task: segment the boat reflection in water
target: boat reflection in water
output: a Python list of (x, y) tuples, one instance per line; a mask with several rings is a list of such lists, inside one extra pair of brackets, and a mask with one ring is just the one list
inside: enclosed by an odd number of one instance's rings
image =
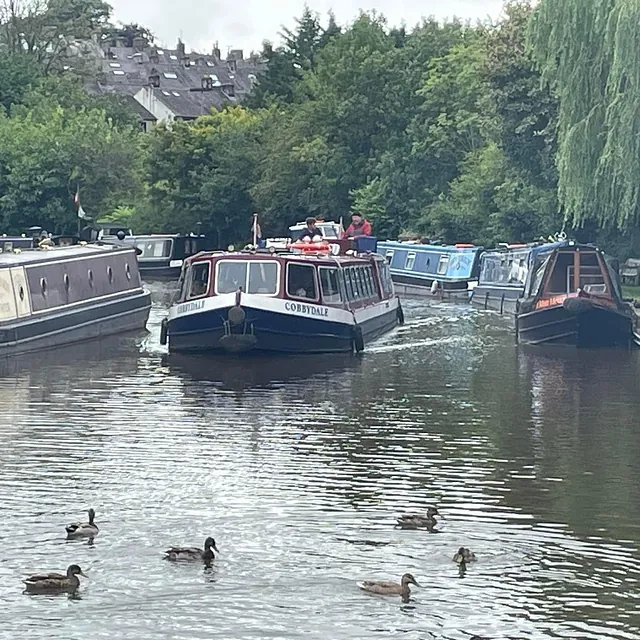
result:
[(297, 355), (277, 356), (255, 355), (242, 359), (235, 359), (222, 356), (169, 354), (165, 357), (163, 363), (173, 374), (199, 382), (210, 382), (224, 390), (241, 391), (258, 388), (271, 388), (286, 383), (308, 379), (314, 376), (331, 375), (332, 377), (348, 371), (353, 372), (359, 370), (363, 364), (361, 359), (348, 354), (329, 354), (309, 356)]

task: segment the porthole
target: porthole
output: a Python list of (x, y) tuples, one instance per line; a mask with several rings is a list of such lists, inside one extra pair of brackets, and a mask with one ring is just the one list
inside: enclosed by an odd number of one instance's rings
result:
[(89, 284), (93, 289), (94, 279), (93, 272), (90, 268), (88, 271), (88, 278)]
[(107, 266), (107, 273), (108, 279), (110, 284), (113, 284), (113, 271), (111, 266)]
[(40, 280), (42, 295), (45, 296), (46, 296), (47, 292), (47, 283), (45, 278), (41, 278), (41, 282)]
[(67, 292), (68, 292), (70, 287), (70, 283), (68, 274), (64, 274), (63, 281), (64, 279), (64, 285)]
[(24, 301), (25, 295), (24, 289), (21, 285), (20, 287), (19, 290), (19, 296), (21, 301)]
[(126, 276), (127, 280), (131, 280), (131, 273), (129, 263), (126, 263), (125, 268)]

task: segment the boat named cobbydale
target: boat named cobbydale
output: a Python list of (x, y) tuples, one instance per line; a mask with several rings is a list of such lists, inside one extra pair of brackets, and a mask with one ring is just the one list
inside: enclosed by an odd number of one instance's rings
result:
[(242, 352), (321, 353), (362, 351), (366, 343), (403, 322), (402, 310), (394, 291), (388, 265), (378, 254), (333, 255), (328, 246), (306, 245), (297, 253), (293, 251), (276, 254), (265, 250), (232, 252), (204, 252), (187, 259), (182, 273), (179, 297), (162, 326), (161, 342), (168, 343), (170, 352)]
[(144, 328), (150, 311), (150, 294), (142, 288), (134, 248), (109, 245), (77, 245), (55, 246), (0, 253), (0, 356), (24, 353), (103, 336)]

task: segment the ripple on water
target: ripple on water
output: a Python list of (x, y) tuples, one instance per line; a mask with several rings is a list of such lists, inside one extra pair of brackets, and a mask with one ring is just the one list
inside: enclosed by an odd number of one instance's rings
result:
[[(598, 371), (599, 361), (582, 360), (580, 376), (564, 361), (527, 358), (513, 351), (510, 333), (499, 324), (488, 330), (491, 318), (461, 306), (406, 303), (407, 325), (374, 345), (363, 358), (252, 359), (241, 363), (226, 359), (166, 359), (157, 342), (158, 325), (168, 294), (156, 288), (149, 335), (107, 341), (91, 348), (11, 365), (0, 379), (0, 485), (4, 516), (0, 521), (0, 638), (233, 638), (386, 638), (468, 640), (474, 633), (493, 638), (636, 639), (640, 634), (640, 561), (637, 548), (639, 473), (623, 461), (626, 449), (639, 445), (635, 432), (621, 429), (608, 450), (615, 477), (601, 467), (600, 441), (637, 411), (636, 359), (611, 360), (607, 373), (618, 376), (618, 395), (600, 397), (601, 413), (579, 416), (582, 402), (592, 406), (596, 385), (581, 399), (585, 367)], [(63, 569), (76, 561), (89, 576), (77, 598), (22, 596), (19, 581), (31, 572)], [(212, 570), (163, 562), (162, 551), (172, 544), (200, 545), (212, 534), (221, 550)], [(355, 583), (366, 578), (397, 579), (410, 570), (424, 587), (414, 589), (409, 604), (360, 592)], [(435, 503), (442, 513), (436, 533), (394, 529), (398, 514), (423, 511)], [(101, 531), (94, 544), (64, 541), (64, 525), (85, 517), (92, 505)], [(464, 544), (479, 557), (462, 576), (451, 557)], [(554, 387), (546, 385), (546, 370), (554, 376)], [(566, 387), (561, 397), (557, 392), (558, 379)], [(609, 520), (593, 519), (608, 510)], [(565, 411), (568, 396), (574, 410)]]

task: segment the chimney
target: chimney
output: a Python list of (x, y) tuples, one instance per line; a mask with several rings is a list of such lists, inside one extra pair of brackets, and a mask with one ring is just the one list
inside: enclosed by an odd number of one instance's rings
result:
[(242, 61), (243, 59), (243, 50), (241, 49), (233, 49), (235, 50), (230, 50), (227, 59), (232, 59), (238, 61)]
[(216, 62), (220, 61), (222, 59), (221, 56), (221, 52), (219, 48), (218, 42), (215, 42), (214, 45), (212, 52), (212, 56), (215, 58)]
[(149, 53), (149, 59), (152, 64), (159, 64), (159, 56), (157, 48), (153, 47)]
[(178, 58), (181, 62), (185, 60), (186, 56), (186, 48), (184, 44), (181, 40), (178, 40), (177, 49), (177, 56)]
[(141, 36), (137, 36), (133, 38), (133, 48), (137, 51), (141, 52), (147, 47), (148, 43), (147, 39), (145, 37)]

